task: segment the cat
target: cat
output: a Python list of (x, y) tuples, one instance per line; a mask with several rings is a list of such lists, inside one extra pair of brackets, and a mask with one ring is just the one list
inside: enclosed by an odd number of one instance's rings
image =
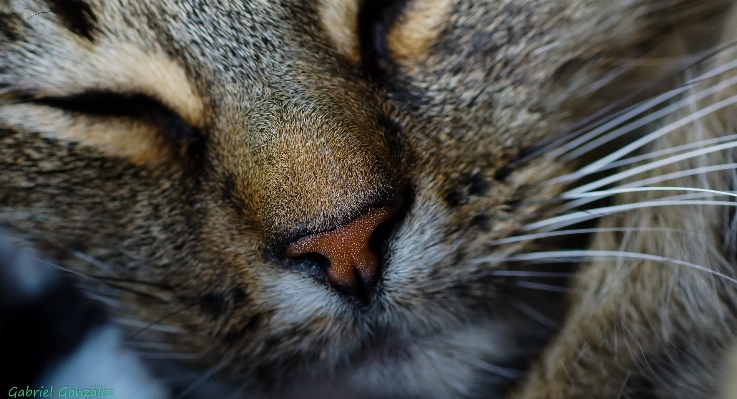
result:
[[(726, 0), (523, 0), (271, 1), (1, 0), (0, 13), (0, 220), (19, 248), (31, 243), (53, 264), (76, 275), (83, 293), (105, 304), (113, 328), (125, 330), (136, 355), (151, 360), (146, 373), (164, 382), (174, 366), (203, 371), (173, 395), (191, 395), (207, 380), (218, 380), (245, 397), (290, 397), (308, 391), (335, 397), (473, 398), (709, 397), (716, 392), (722, 351), (731, 344), (734, 320), (733, 237), (731, 202), (731, 168), (688, 176), (691, 168), (729, 164), (729, 104), (699, 119), (699, 111), (731, 99), (729, 86), (706, 97), (698, 89), (728, 82), (733, 2)], [(641, 179), (639, 170), (656, 177), (676, 172), (687, 191), (656, 205), (669, 192), (618, 186)], [(706, 147), (717, 140), (725, 150), (647, 169), (648, 159), (690, 145)], [(668, 135), (650, 135), (684, 118), (692, 118)], [(639, 150), (644, 161), (619, 162)], [(628, 121), (627, 135), (610, 139)], [(151, 357), (172, 361), (158, 366)], [(579, 230), (560, 230), (581, 222)]]

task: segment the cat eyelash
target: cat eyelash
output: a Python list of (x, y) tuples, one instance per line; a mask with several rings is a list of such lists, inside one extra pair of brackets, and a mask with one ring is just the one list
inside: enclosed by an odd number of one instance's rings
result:
[(56, 108), (64, 111), (98, 117), (128, 118), (154, 125), (161, 127), (168, 139), (174, 142), (180, 142), (184, 140), (194, 142), (203, 140), (202, 132), (187, 123), (176, 113), (159, 101), (144, 94), (135, 93), (126, 94), (103, 91), (90, 91), (63, 97), (49, 97), (34, 99), (31, 102)]

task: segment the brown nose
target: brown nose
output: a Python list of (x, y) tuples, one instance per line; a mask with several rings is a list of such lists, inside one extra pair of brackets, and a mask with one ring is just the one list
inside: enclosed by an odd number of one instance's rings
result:
[(383, 207), (367, 213), (349, 223), (331, 231), (306, 236), (289, 245), (286, 250), (286, 256), (295, 257), (310, 253), (318, 253), (326, 257), (329, 262), (327, 273), (329, 279), (335, 284), (344, 289), (355, 289), (357, 284), (356, 276), (360, 277), (364, 284), (375, 280), (377, 272), (378, 260), (376, 255), (369, 247), (369, 241), (372, 234), (379, 225), (394, 215), (395, 211), (394, 207)]

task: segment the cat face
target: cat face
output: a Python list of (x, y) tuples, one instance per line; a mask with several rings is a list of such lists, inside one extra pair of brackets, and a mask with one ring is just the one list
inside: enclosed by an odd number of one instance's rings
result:
[(515, 376), (502, 366), (526, 357), (551, 330), (516, 314), (529, 302), (542, 308), (551, 301), (544, 293), (523, 290), (498, 272), (514, 267), (498, 259), (540, 248), (532, 241), (492, 245), (559, 211), (554, 200), (565, 186), (552, 180), (575, 169), (578, 163), (545, 156), (529, 157), (570, 124), (632, 91), (632, 82), (664, 74), (672, 64), (622, 65), (619, 60), (678, 53), (669, 42), (675, 26), (682, 32), (723, 5), (717, 1), (643, 1), (636, 4), (606, 1), (469, 1), (433, 0), (362, 2), (349, 0), (208, 2), (14, 0), (0, 2), (0, 154), (0, 219), (17, 233), (56, 249), (79, 251), (96, 260), (93, 266), (60, 256), (63, 265), (96, 276), (88, 290), (121, 301), (121, 321), (144, 328), (138, 336), (173, 343), (174, 351), (266, 390), (316, 378), (393, 394), (441, 397), (468, 395), (476, 385), (501, 386)]

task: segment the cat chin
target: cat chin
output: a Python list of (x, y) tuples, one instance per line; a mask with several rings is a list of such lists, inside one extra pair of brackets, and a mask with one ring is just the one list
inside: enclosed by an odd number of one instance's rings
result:
[(498, 324), (488, 323), (464, 326), (449, 332), (411, 341), (393, 340), (382, 345), (374, 345), (354, 361), (352, 365), (328, 379), (312, 377), (298, 382), (295, 389), (276, 396), (283, 399), (308, 397), (355, 398), (375, 399), (384, 398), (451, 398), (494, 397), (522, 375), (520, 371), (501, 366), (511, 355), (512, 340), (508, 331)]

